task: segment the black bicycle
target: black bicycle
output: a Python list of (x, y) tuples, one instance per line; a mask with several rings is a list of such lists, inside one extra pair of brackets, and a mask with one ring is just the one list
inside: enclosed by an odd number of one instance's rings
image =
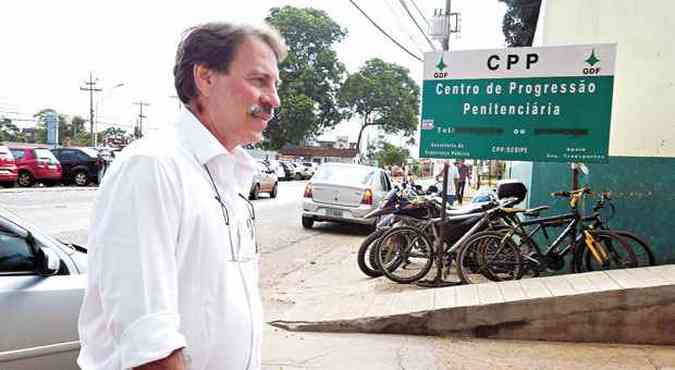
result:
[(435, 262), (438, 270), (437, 276), (449, 271), (457, 253), (464, 243), (475, 234), (485, 230), (500, 230), (508, 226), (504, 222), (505, 214), (528, 211), (523, 209), (508, 208), (521, 199), (509, 198), (484, 204), (481, 212), (449, 216), (444, 219), (436, 217), (421, 223), (416, 227), (410, 226), (395, 227), (384, 232), (380, 238), (375, 248), (375, 255), (378, 267), (390, 280), (404, 284), (416, 282), (426, 276)]
[[(511, 228), (479, 233), (467, 240), (457, 256), (458, 274), (464, 283), (478, 283), (486, 281), (498, 281), (519, 279), (527, 273), (537, 276), (545, 270), (562, 270), (566, 264), (566, 258), (570, 259), (570, 272), (580, 272), (585, 270), (595, 270), (636, 267), (638, 263), (635, 254), (629, 244), (619, 235), (611, 231), (592, 228), (585, 224), (577, 206), (582, 196), (590, 193), (590, 189), (584, 188), (575, 191), (555, 193), (556, 196), (566, 197), (570, 199), (571, 213), (557, 216), (522, 221), (512, 213), (507, 213), (507, 219), (511, 224)], [(536, 232), (554, 226), (559, 227), (564, 224), (564, 229), (546, 249), (542, 250), (532, 237)], [(525, 226), (536, 225), (535, 229), (527, 234)]]

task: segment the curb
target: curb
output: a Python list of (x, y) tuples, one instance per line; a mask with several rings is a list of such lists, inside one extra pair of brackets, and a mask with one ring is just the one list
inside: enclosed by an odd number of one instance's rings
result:
[(88, 186), (86, 187), (58, 187), (46, 188), (42, 187), (34, 188), (18, 188), (0, 189), (0, 194), (16, 194), (25, 193), (48, 192), (73, 192), (90, 191), (94, 191), (98, 190), (98, 187), (92, 187)]

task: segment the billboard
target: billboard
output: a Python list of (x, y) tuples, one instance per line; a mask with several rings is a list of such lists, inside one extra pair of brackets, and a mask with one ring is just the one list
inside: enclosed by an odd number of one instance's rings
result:
[(569, 46), (425, 53), (420, 146), (420, 158), (451, 158), (496, 159), (526, 161), (589, 162), (606, 162), (608, 155), (616, 44), (597, 44)]

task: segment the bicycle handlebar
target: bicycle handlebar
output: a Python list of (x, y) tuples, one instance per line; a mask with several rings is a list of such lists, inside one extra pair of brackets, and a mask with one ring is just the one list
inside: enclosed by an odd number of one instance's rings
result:
[(589, 187), (585, 186), (585, 187), (575, 190), (567, 191), (555, 192), (551, 193), (552, 198), (553, 197), (564, 197), (568, 198), (574, 195), (583, 194), (592, 194), (591, 190)]

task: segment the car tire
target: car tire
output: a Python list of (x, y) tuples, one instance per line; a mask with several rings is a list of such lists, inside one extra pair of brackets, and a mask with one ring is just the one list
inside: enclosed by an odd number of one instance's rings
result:
[(75, 185), (80, 186), (85, 186), (89, 183), (89, 179), (85, 171), (79, 171), (74, 174), (73, 179)]
[(302, 224), (303, 228), (310, 229), (312, 228), (314, 221), (312, 218), (307, 217), (303, 216), (302, 219)]
[(299, 173), (295, 174), (295, 179), (298, 180), (302, 180), (303, 178), (304, 177), (300, 174)]
[(275, 182), (275, 183), (271, 192), (270, 193), (270, 197), (272, 198), (276, 198), (278, 193), (278, 182)]
[(249, 199), (252, 200), (256, 200), (259, 198), (260, 186), (259, 184), (256, 184), (252, 190), (249, 196)]
[(30, 172), (26, 171), (21, 171), (18, 176), (16, 182), (19, 186), (24, 187), (31, 187), (34, 183), (34, 178)]

